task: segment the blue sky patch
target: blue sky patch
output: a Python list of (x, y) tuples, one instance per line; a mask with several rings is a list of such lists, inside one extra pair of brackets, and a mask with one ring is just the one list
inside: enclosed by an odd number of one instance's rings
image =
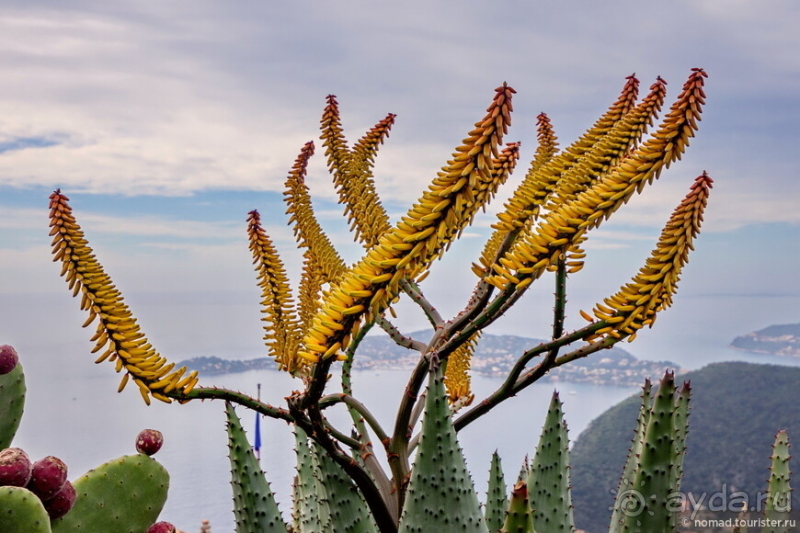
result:
[(21, 150), (33, 148), (45, 148), (59, 144), (57, 141), (42, 137), (19, 137), (9, 140), (0, 142), (0, 154), (11, 151)]

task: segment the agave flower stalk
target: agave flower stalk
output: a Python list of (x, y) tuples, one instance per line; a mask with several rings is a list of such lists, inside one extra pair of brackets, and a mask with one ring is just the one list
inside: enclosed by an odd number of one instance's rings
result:
[[(519, 213), (534, 214), (526, 211), (524, 199), (530, 189), (539, 190), (535, 183), (537, 172), (557, 154), (558, 148), (557, 138), (554, 132), (552, 124), (548, 116), (544, 113), (540, 113), (537, 118), (537, 132), (538, 146), (529, 170), (523, 181), (505, 206), (504, 217), (512, 217), (511, 213), (515, 211)], [(483, 277), (487, 269), (496, 259), (499, 247), (511, 230), (509, 226), (496, 227), (490, 238), (486, 243), (480, 259), (482, 267), (473, 263), (473, 270), (479, 277)], [(524, 226), (524, 220), (510, 224), (515, 228)], [(529, 199), (529, 203), (535, 201)]]
[(660, 175), (661, 171), (680, 157), (697, 127), (697, 121), (704, 100), (703, 81), (706, 75), (701, 69), (695, 69), (685, 84), (682, 92), (657, 132), (632, 154), (620, 163), (618, 167), (573, 200), (560, 205), (542, 218), (537, 228), (516, 244), (508, 254), (492, 267), (495, 275), (487, 276), (488, 281), (502, 290), (512, 283), (518, 290), (524, 288), (541, 275), (550, 264), (555, 263), (572, 242), (581, 237), (589, 230), (597, 227), (632, 196), (634, 192), (640, 191)]
[(350, 151), (343, 133), (337, 99), (334, 95), (329, 95), (327, 99), (328, 104), (321, 119), (323, 141), (330, 171), (341, 203), (345, 205), (345, 214), (357, 241), (362, 243), (368, 248), (377, 244), (381, 236), (391, 228), (389, 218), (378, 197), (371, 170), (378, 147), (388, 135), (395, 118), (395, 114), (389, 114), (365, 134)]
[[(555, 139), (551, 122), (545, 113), (540, 114), (537, 123), (537, 136), (540, 141), (535, 156), (523, 181), (505, 205), (505, 210), (498, 214), (498, 221), (493, 225), (495, 231), (485, 245), (478, 264), (473, 264), (473, 272), (481, 278), (468, 305), (451, 323), (452, 330), (457, 331), (486, 307), (493, 289), (484, 279), (495, 263), (505, 255), (519, 238), (522, 231), (527, 231), (566, 173), (600, 142), (634, 108), (640, 81), (632, 74), (627, 79), (620, 96), (590, 129), (561, 153), (557, 153)], [(568, 249), (576, 261), (582, 252), (577, 246), (582, 239), (576, 239)], [(503, 311), (515, 301), (506, 295), (507, 304), (496, 308)], [(579, 270), (579, 264), (574, 261), (575, 271)]]
[[(688, 260), (689, 251), (693, 249), (693, 241), (699, 231), (711, 186), (713, 182), (705, 171), (692, 185), (689, 192), (672, 214), (664, 228), (656, 247), (642, 268), (632, 281), (595, 308), (596, 319), (582, 310), (580, 314), (591, 321), (590, 325), (562, 336), (559, 322), (554, 325), (553, 340), (528, 351), (518, 360), (500, 387), (475, 407), (458, 418), (455, 423), (458, 430), (490, 411), (493, 407), (514, 396), (539, 379), (550, 370), (614, 345), (625, 337), (632, 341), (637, 330), (655, 321), (656, 313), (669, 306), (682, 270)], [(579, 340), (584, 340), (590, 343), (559, 357), (557, 350)], [(538, 365), (525, 371), (526, 366), (531, 359), (542, 354), (548, 354)], [(556, 301), (561, 301), (565, 296), (559, 293), (557, 286)], [(610, 310), (606, 305), (616, 305), (613, 311), (606, 313), (602, 310)], [(627, 302), (640, 300), (640, 307), (635, 306)], [(556, 320), (563, 311), (557, 308), (555, 314)]]
[(618, 99), (602, 117), (581, 137), (561, 153), (548, 158), (547, 156), (552, 150), (549, 145), (551, 136), (547, 131), (548, 120), (541, 126), (545, 131), (539, 136), (542, 149), (532, 163), (531, 167), (525, 178), (508, 202), (504, 211), (498, 214), (498, 221), (495, 225), (495, 229), (508, 231), (523, 227), (538, 214), (539, 210), (561, 179), (562, 175), (575, 165), (592, 147), (610, 131), (613, 126), (627, 114), (636, 101), (639, 83), (635, 76), (629, 76)]
[(615, 294), (605, 299), (603, 304), (597, 304), (593, 311), (595, 317), (609, 324), (586, 338), (591, 341), (608, 334), (617, 338), (625, 336), (630, 340), (635, 339), (636, 331), (647, 325), (653, 325), (658, 312), (670, 306), (683, 268), (688, 260), (689, 251), (693, 249), (693, 242), (699, 231), (708, 197), (713, 181), (704, 171), (694, 182), (689, 193), (672, 214), (660, 237), (657, 247), (648, 259), (645, 265), (633, 279)]
[[(492, 155), (498, 156), (498, 147), (510, 123), (512, 89), (504, 84), (498, 90), (485, 118), (476, 127), (407, 215), (387, 233), (367, 253), (329, 292), (304, 339), (304, 349), (298, 355), (313, 363), (339, 355), (348, 345), (352, 334), (364, 319), (369, 322), (383, 311), (400, 293), (400, 281), (410, 273), (418, 272), (443, 252), (448, 243), (470, 222), (477, 209), (473, 209), (473, 201), (492, 186)], [(487, 202), (490, 195), (482, 195)]]
[(292, 225), (298, 246), (307, 250), (311, 261), (311, 267), (315, 269), (321, 278), (322, 283), (332, 283), (340, 278), (347, 268), (343, 260), (318, 222), (314, 213), (305, 177), (309, 160), (314, 152), (314, 144), (310, 140), (302, 148), (286, 180), (284, 196), (288, 207), (286, 213), (290, 216), (288, 224)]
[(186, 374), (187, 367), (177, 369), (156, 351), (148, 341), (123, 299), (121, 294), (96, 258), (73, 214), (67, 197), (57, 189), (50, 197), (50, 221), (54, 261), (62, 261), (61, 275), (65, 277), (74, 296), (81, 294), (81, 309), (89, 313), (84, 328), (97, 320), (96, 332), (91, 341), (96, 343), (92, 353), (102, 352), (96, 363), (107, 361), (114, 362), (116, 371), (124, 373), (118, 390), (122, 391), (130, 378), (136, 384), (145, 402), (149, 405), (152, 397), (167, 403), (173, 402), (168, 396), (172, 391), (179, 391), (184, 394), (189, 394), (198, 382), (198, 373), (194, 371)]
[[(95, 351), (104, 350), (98, 361), (111, 360), (124, 375), (122, 385), (132, 378), (146, 400), (223, 399), (295, 425), (304, 473), (339, 488), (317, 487), (306, 478), (297, 484), (296, 493), (327, 501), (316, 510), (302, 502), (295, 510), (297, 523), (308, 519), (329, 530), (340, 502), (350, 525), (361, 524), (365, 532), (449, 527), (446, 511), (456, 508), (467, 531), (486, 531), (472, 495), (456, 487), (456, 502), (443, 493), (434, 516), (420, 517), (425, 485), (448, 474), (442, 470), (432, 477), (411, 467), (415, 447), (419, 464), (440, 463), (439, 437), (425, 437), (445, 427), (450, 451), (441, 456), (456, 456), (455, 433), (560, 366), (636, 336), (638, 330), (653, 323), (658, 312), (669, 307), (699, 228), (712, 180), (701, 175), (668, 222), (651, 257), (632, 281), (584, 315), (590, 323), (574, 331), (566, 331), (568, 276), (579, 274), (586, 256), (583, 247), (591, 232), (681, 156), (694, 132), (704, 103), (704, 71), (695, 68), (658, 128), (642, 143), (664, 102), (666, 85), (659, 77), (637, 104), (639, 81), (631, 75), (615, 102), (579, 139), (559, 152), (553, 126), (545, 113), (538, 116), (538, 147), (523, 182), (505, 203), (474, 269), (480, 279), (464, 309), (448, 321), (424, 295), (422, 284), (435, 259), (440, 258), (486, 206), (514, 170), (520, 156), (520, 143), (502, 144), (511, 122), (513, 89), (505, 84), (497, 88), (487, 111), (404, 216), (392, 222), (380, 201), (373, 174), (375, 157), (396, 119), (389, 113), (351, 147), (345, 138), (336, 98), (330, 95), (321, 121), (323, 146), (335, 189), (356, 240), (366, 248), (362, 258), (347, 265), (317, 220), (305, 180), (314, 143), (304, 144), (285, 182), (286, 209), (304, 262), (295, 299), (283, 263), (256, 210), (248, 215), (248, 234), (262, 300), (266, 346), (280, 368), (303, 378), (304, 387), (287, 398), (286, 408), (275, 407), (240, 392), (197, 386), (197, 375), (171, 365), (153, 349), (92, 252), (63, 195), (57, 191), (51, 199), (52, 249), (73, 292), (82, 295), (81, 307), (89, 313), (87, 324), (98, 321)], [(555, 301), (550, 339), (519, 354), (498, 390), (474, 404), (469, 369), (483, 330), (519, 302), (530, 286), (549, 271), (555, 275)], [(396, 343), (419, 354), (391, 425), (384, 427), (354, 393), (351, 379), (354, 357), (366, 333), (378, 324)], [(402, 296), (412, 299), (435, 330), (428, 343), (401, 332), (385, 314)], [(353, 423), (339, 428), (326, 418), (327, 407), (344, 404)], [(334, 362), (342, 360), (341, 393), (328, 391)], [(390, 471), (384, 471), (375, 453), (384, 452)], [(421, 416), (423, 431), (415, 434)], [(427, 378), (431, 389), (421, 391)]]
[(267, 315), (262, 320), (268, 323), (263, 327), (266, 333), (264, 338), (271, 354), (275, 359), (281, 369), (293, 372), (297, 369), (297, 363), (293, 356), (300, 341), (300, 333), (288, 279), (284, 266), (273, 244), (261, 226), (259, 213), (254, 210), (248, 214), (248, 231), (250, 246), (258, 274), (258, 284), (262, 290), (262, 313)]
[(599, 225), (629, 199), (633, 193), (641, 190), (683, 153), (695, 131), (704, 99), (703, 79), (707, 76), (702, 69), (694, 69), (679, 96), (657, 132), (632, 154), (605, 176), (573, 200), (560, 205), (540, 219), (538, 225), (515, 242), (510, 250), (491, 267), (493, 272), (482, 279), (503, 291), (489, 304), (490, 291), (483, 290), (482, 296), (454, 321), (454, 330), (459, 332), (457, 342), (463, 341), (476, 329), (482, 329), (494, 321), (537, 279), (584, 239), (587, 232)]

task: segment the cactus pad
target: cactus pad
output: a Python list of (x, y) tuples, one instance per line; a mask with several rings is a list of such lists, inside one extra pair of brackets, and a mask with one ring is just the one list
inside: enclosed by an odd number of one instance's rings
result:
[(156, 522), (166, 501), (169, 484), (169, 475), (162, 465), (146, 455), (137, 454), (120, 457), (88, 472), (79, 478), (73, 483), (77, 493), (77, 498), (73, 508), (67, 515), (52, 522), (53, 533), (95, 532), (112, 533), (140, 533)]
[(14, 369), (8, 374), (0, 375), (0, 450), (8, 448), (11, 444), (18, 428), (22, 417), (24, 406), (26, 388), (24, 372), (21, 364), (19, 362)]
[(51, 533), (50, 519), (40, 499), (25, 488), (15, 487), (0, 487), (0, 531), (4, 532), (45, 533)]

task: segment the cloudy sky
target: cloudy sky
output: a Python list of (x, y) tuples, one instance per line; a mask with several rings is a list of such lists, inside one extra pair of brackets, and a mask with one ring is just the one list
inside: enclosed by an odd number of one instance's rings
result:
[[(659, 74), (669, 82), (668, 104), (676, 97), (692, 66), (706, 68), (708, 101), (698, 135), (682, 161), (590, 238), (588, 268), (571, 283), (579, 301), (588, 305), (612, 292), (634, 274), (654, 244), (662, 224), (696, 177), (705, 170), (715, 181), (704, 228), (681, 286), (685, 294), (800, 294), (799, 183), (800, 7), (791, 0), (710, 0), (574, 2), (439, 2), (205, 1), (121, 2), (69, 0), (57, 2), (5, 1), (0, 8), (0, 214), (0, 295), (67, 292), (48, 256), (47, 201), (51, 191), (60, 187), (71, 199), (77, 217), (103, 264), (129, 299), (145, 293), (256, 293), (245, 236), (245, 214), (256, 207), (292, 270), (300, 263), (280, 202), (283, 181), (302, 144), (319, 138), (318, 122), (328, 94), (336, 94), (350, 142), (391, 111), (398, 118), (376, 164), (377, 186), (390, 213), (397, 217), (414, 201), (490, 102), (494, 88), (505, 81), (516, 89), (514, 124), (506, 140), (521, 140), (524, 167), (535, 150), (535, 116), (547, 111), (563, 147), (584, 132), (617, 96), (626, 76), (636, 72), (644, 91)], [(456, 311), (474, 280), (467, 267), (479, 251), (499, 200), (434, 271), (427, 290), (447, 312)], [(350, 261), (360, 253), (348, 235), (319, 149), (308, 176), (319, 218)]]

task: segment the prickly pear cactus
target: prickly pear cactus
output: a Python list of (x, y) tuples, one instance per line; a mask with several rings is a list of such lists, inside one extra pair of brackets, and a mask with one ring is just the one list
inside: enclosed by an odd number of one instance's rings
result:
[(17, 363), (16, 367), (9, 373), (0, 375), (0, 450), (8, 448), (11, 444), (21, 421), (24, 408), (26, 390), (26, 385), (24, 373), (21, 363)]
[(17, 532), (32, 533), (51, 533), (50, 519), (40, 499), (25, 488), (17, 487), (0, 487), (0, 531), (7, 533)]
[(52, 533), (72, 533), (76, 531), (114, 533), (141, 533), (156, 522), (166, 501), (169, 484), (169, 475), (162, 465), (153, 459), (143, 454), (134, 454), (120, 457), (86, 473), (73, 483), (77, 493), (77, 498), (73, 509), (65, 516), (52, 522)]

